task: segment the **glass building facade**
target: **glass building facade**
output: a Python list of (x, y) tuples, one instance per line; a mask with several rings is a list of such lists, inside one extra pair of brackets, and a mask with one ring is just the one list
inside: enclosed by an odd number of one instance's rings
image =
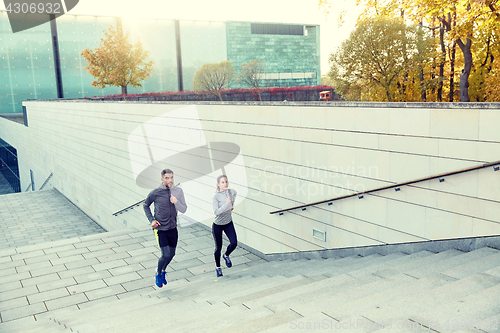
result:
[[(155, 19), (129, 20), (112, 17), (73, 15), (66, 14), (56, 19), (56, 31), (52, 31), (50, 22), (13, 34), (6, 11), (0, 12), (0, 113), (22, 113), (22, 101), (30, 99), (58, 99), (57, 66), (61, 73), (61, 90), (64, 98), (79, 98), (120, 94), (121, 87), (109, 87), (98, 89), (91, 85), (93, 78), (84, 68), (87, 64), (81, 54), (84, 49), (93, 49), (100, 44), (106, 30), (111, 26), (122, 26), (124, 33), (128, 33), (132, 43), (140, 40), (144, 49), (150, 52), (149, 59), (154, 62), (154, 71), (151, 77), (142, 82), (142, 87), (127, 87), (128, 94), (167, 91), (192, 90), (195, 72), (205, 63), (218, 63), (224, 60), (232, 62), (237, 73), (241, 64), (259, 59), (263, 61), (266, 69), (264, 86), (312, 86), (320, 83), (319, 59), (319, 26), (261, 24), (242, 22), (180, 21)], [(59, 62), (54, 62), (56, 46), (59, 51)], [(178, 63), (182, 66), (179, 72)]]

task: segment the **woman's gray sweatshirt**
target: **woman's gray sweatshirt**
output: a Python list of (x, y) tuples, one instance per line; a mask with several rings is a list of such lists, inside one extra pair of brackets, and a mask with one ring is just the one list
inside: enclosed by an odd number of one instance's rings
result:
[[(237, 195), (237, 192), (233, 189), (228, 189), (224, 191), (219, 191), (217, 190), (213, 197), (213, 209), (216, 216), (214, 224), (219, 225), (225, 225), (231, 222), (232, 218), (231, 211)], [(229, 196), (232, 202), (228, 203), (226, 201)]]

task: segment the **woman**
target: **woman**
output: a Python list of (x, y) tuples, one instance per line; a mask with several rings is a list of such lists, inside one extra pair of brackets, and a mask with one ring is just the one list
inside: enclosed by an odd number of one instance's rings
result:
[(223, 256), (224, 259), (228, 268), (232, 266), (229, 256), (237, 246), (237, 238), (233, 222), (231, 213), (237, 193), (234, 189), (228, 189), (228, 181), (227, 176), (223, 175), (217, 177), (217, 189), (215, 194), (213, 197), (213, 207), (216, 217), (212, 227), (212, 232), (215, 243), (215, 250), (214, 254), (216, 265), (216, 269), (217, 277), (223, 276), (220, 263), (222, 244), (222, 234), (224, 231), (230, 242)]

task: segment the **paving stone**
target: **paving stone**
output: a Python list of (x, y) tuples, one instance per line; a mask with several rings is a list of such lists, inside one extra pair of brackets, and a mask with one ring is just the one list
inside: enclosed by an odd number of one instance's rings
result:
[(19, 281), (23, 279), (28, 279), (32, 277), (33, 276), (29, 273), (31, 272), (25, 272), (17, 274), (16, 273), (14, 269), (14, 274), (6, 276), (3, 276), (1, 279), (0, 285), (3, 284), (12, 282), (17, 281)]
[(28, 299), (30, 304), (40, 303), (46, 301), (55, 299), (66, 296), (69, 296), (70, 294), (66, 288), (58, 288), (60, 289), (56, 289), (36, 294), (31, 294), (27, 296)]
[(62, 264), (68, 264), (74, 262), (78, 262), (85, 261), (85, 258), (80, 254), (76, 255), (74, 255), (66, 257), (52, 259), (50, 260), (52, 264), (54, 266)]
[[(158, 259), (152, 259), (154, 260), (142, 261), (141, 260), (141, 264), (144, 268), (149, 269), (156, 269), (158, 266)], [(171, 269), (171, 265), (169, 263), (168, 268)]]
[(15, 260), (17, 261), (13, 261), (5, 262), (0, 264), (0, 270), (16, 267), (18, 266), (22, 266), (26, 264), (24, 261), (25, 260)]
[(18, 285), (14, 288), (13, 289), (0, 292), (0, 302), (1, 302), (32, 294), (38, 293), (39, 291), (36, 286), (22, 287), (20, 287), (20, 281)]
[(90, 251), (86, 248), (82, 248), (78, 249), (75, 249), (62, 252), (57, 252), (57, 255), (61, 258), (63, 258), (78, 255), (82, 255), (89, 252)]
[(127, 263), (125, 260), (121, 259), (117, 260), (109, 261), (106, 262), (93, 265), (92, 266), (96, 271), (100, 271), (118, 267), (127, 265)]
[[(7, 310), (14, 309), (22, 306), (26, 306), (29, 305), (27, 298), (27, 297), (23, 296), (25, 297), (20, 297), (0, 302), (0, 312)], [(0, 332), (1, 330), (1, 325), (0, 327)]]
[(144, 279), (136, 280), (128, 282), (122, 284), (123, 288), (127, 291), (133, 291), (139, 289), (141, 289), (147, 287), (153, 287), (154, 283), (154, 271), (149, 279)]
[(143, 270), (145, 267), (138, 263), (137, 263), (129, 265), (120, 267), (109, 269), (109, 272), (114, 276), (115, 276), (132, 272), (137, 271)]
[(47, 309), (43, 303), (36, 303), (38, 304), (34, 304), (16, 308), (14, 309), (3, 311), (1, 313), (2, 319), (5, 323), (6, 322), (16, 319), (45, 312), (47, 311)]
[(85, 259), (96, 258), (100, 256), (105, 256), (109, 255), (116, 254), (111, 248), (107, 247), (106, 249), (98, 250), (100, 251), (89, 252), (85, 254), (83, 254), (83, 256)]
[(203, 249), (198, 249), (198, 251), (204, 255), (208, 255), (212, 254), (213, 256), (214, 251), (214, 247), (212, 246), (213, 247), (201, 248)]
[[(189, 270), (185, 269), (181, 269), (173, 272), (167, 272), (167, 281), (170, 281), (182, 279), (190, 277), (194, 276), (193, 275)], [(147, 275), (143, 277), (146, 278), (148, 277)], [(151, 277), (151, 273), (148, 276)], [(143, 273), (144, 275), (145, 271), (143, 271)]]
[[(191, 267), (199, 266), (204, 264), (205, 263), (197, 258), (192, 258), (194, 259), (190, 259), (182, 261), (175, 263), (170, 263), (170, 265), (174, 270), (178, 270)], [(216, 265), (214, 264), (213, 264), (214, 266)]]
[(66, 266), (62, 265), (58, 265), (56, 266), (52, 266), (39, 269), (35, 270), (30, 270), (31, 275), (32, 277), (36, 277), (40, 276), (45, 275), (56, 272), (58, 273), (63, 272), (67, 270)]
[(87, 248), (89, 252), (98, 252), (96, 251), (111, 249), (117, 246), (118, 246), (115, 242), (112, 242), (108, 243), (104, 243), (97, 245), (85, 247)]
[(43, 251), (45, 254), (56, 253), (64, 252), (72, 250), (75, 250), (75, 247), (71, 244), (62, 246), (49, 248), (47, 249), (43, 249)]
[(42, 251), (44, 250), (34, 250), (36, 251), (26, 252), (22, 252), (11, 256), (11, 257), (13, 261), (26, 259), (29, 258), (44, 256), (46, 254)]
[(34, 263), (27, 265), (23, 262), (23, 265), (19, 266), (18, 266), (15, 268), (18, 273), (27, 272), (32, 270), (36, 270), (40, 269), (49, 268), (53, 266), (50, 261), (43, 261), (35, 263)]
[(33, 277), (28, 279), (24, 279), (20, 281), (24, 287), (42, 284), (56, 281), (61, 279), (57, 273), (50, 273), (52, 274), (41, 275), (43, 276)]
[(121, 247), (132, 244), (142, 243), (143, 242), (147, 241), (149, 240), (143, 237), (135, 237), (137, 238), (132, 238), (121, 240), (116, 241), (116, 244)]
[(78, 277), (84, 275), (90, 274), (95, 272), (93, 268), (90, 266), (85, 266), (83, 267), (77, 268), (69, 270), (58, 272), (59, 275), (62, 279), (70, 277)]
[(74, 294), (75, 293), (77, 294), (96, 289), (104, 288), (108, 286), (106, 284), (103, 280), (99, 279), (100, 280), (95, 280), (83, 283), (79, 283), (79, 284), (68, 287), (70, 294)]
[(96, 258), (92, 258), (87, 260), (78, 261), (67, 263), (65, 263), (65, 265), (68, 269), (69, 270), (87, 266), (95, 265), (100, 263)]
[(151, 253), (155, 253), (159, 251), (158, 248), (154, 247), (146, 247), (146, 248), (134, 250), (128, 251), (128, 252), (132, 257), (145, 254)]
[(123, 245), (125, 246), (114, 247), (113, 249), (116, 253), (127, 252), (133, 250), (145, 248), (139, 243), (133, 243), (135, 244)]
[(96, 272), (95, 272), (92, 268), (93, 272), (74, 276), (74, 278), (79, 284), (86, 283), (107, 278), (112, 277), (111, 273), (107, 270), (104, 270)]
[(214, 253), (213, 252), (214, 248), (214, 244), (213, 243), (205, 242), (202, 242), (191, 245), (189, 245), (183, 248), (184, 250), (188, 252), (193, 250), (197, 250), (201, 252), (202, 250), (206, 249), (210, 249), (210, 252)]
[(76, 284), (76, 282), (74, 278), (63, 278), (65, 279), (54, 280), (56, 281), (43, 283), (37, 285), (39, 292), (43, 292), (55, 289), (59, 289), (59, 288), (71, 286)]
[(83, 310), (88, 309), (95, 309), (95, 307), (100, 305), (104, 303), (108, 304), (111, 306), (113, 305), (112, 301), (115, 301), (120, 299), (116, 295), (112, 295), (110, 296), (109, 296), (93, 300), (83, 303), (79, 303), (78, 305), (79, 309)]
[(48, 254), (50, 255), (45, 255), (37, 257), (28, 258), (24, 259), (24, 260), (26, 264), (30, 264), (37, 263), (43, 261), (49, 261), (56, 260), (56, 261), (60, 258), (55, 254)]
[(121, 284), (127, 282), (133, 281), (139, 279), (143, 279), (140, 275), (135, 272), (131, 272), (124, 274), (120, 275), (116, 275), (112, 277), (103, 279), (105, 280), (103, 281), (109, 286), (117, 284)]
[(147, 294), (156, 290), (151, 286), (147, 286), (149, 287), (144, 287), (133, 291), (129, 291), (124, 293), (117, 294), (117, 297), (120, 299), (124, 299), (131, 298)]
[(86, 302), (88, 301), (88, 299), (84, 293), (79, 293), (81, 294), (76, 294), (59, 298), (57, 299), (46, 301), (45, 304), (48, 310), (50, 311), (68, 306)]
[(131, 237), (127, 234), (123, 234), (125, 235), (120, 235), (112, 237), (102, 239), (106, 243), (116, 242), (118, 241), (129, 240), (130, 238)]
[(12, 261), (12, 258), (9, 256), (5, 256), (7, 257), (0, 257), (0, 264), (3, 263)]
[(119, 285), (115, 285), (108, 287), (100, 289), (89, 291), (85, 293), (90, 301), (94, 300), (121, 293), (126, 291), (122, 285), (118, 284)]
[(17, 272), (15, 268), (13, 267), (9, 268), (8, 268), (1, 270), (0, 271), (0, 277), (3, 282), (3, 276), (8, 276), (13, 274), (17, 274)]
[(16, 249), (14, 248), (3, 248), (5, 249), (0, 249), (0, 257), (8, 256), (10, 257), (12, 255), (17, 254)]
[[(77, 243), (73, 244), (76, 248), (80, 248), (92, 246), (101, 245), (105, 243), (99, 238), (100, 239), (96, 239), (83, 242)], [(100, 236), (98, 235), (91, 235), (94, 236)]]
[(132, 257), (126, 252), (122, 252), (120, 253), (115, 253), (105, 256), (101, 256), (96, 258), (99, 260), (99, 262), (103, 263), (120, 259), (124, 259)]
[(8, 291), (22, 287), (21, 283), (19, 280), (15, 280), (17, 281), (14, 281), (3, 283), (0, 284), (0, 294), (4, 292)]
[[(185, 260), (195, 258), (199, 258), (201, 261), (201, 257), (206, 257), (201, 252), (195, 251), (191, 251), (193, 252), (188, 252), (179, 254), (175, 253), (177, 254), (173, 257), (174, 262), (179, 262)], [(213, 253), (212, 255), (212, 260), (214, 260)]]
[(150, 236), (154, 236), (154, 232), (151, 230), (145, 230), (143, 231), (136, 232), (132, 233), (129, 233), (129, 236), (132, 238), (140, 238), (144, 237), (149, 238)]

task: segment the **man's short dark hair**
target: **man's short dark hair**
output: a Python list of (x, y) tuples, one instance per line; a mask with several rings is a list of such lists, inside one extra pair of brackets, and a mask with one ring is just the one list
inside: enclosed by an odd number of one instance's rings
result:
[(163, 171), (162, 169), (161, 176), (163, 178), (165, 174), (173, 174), (173, 171), (169, 169), (164, 169)]

